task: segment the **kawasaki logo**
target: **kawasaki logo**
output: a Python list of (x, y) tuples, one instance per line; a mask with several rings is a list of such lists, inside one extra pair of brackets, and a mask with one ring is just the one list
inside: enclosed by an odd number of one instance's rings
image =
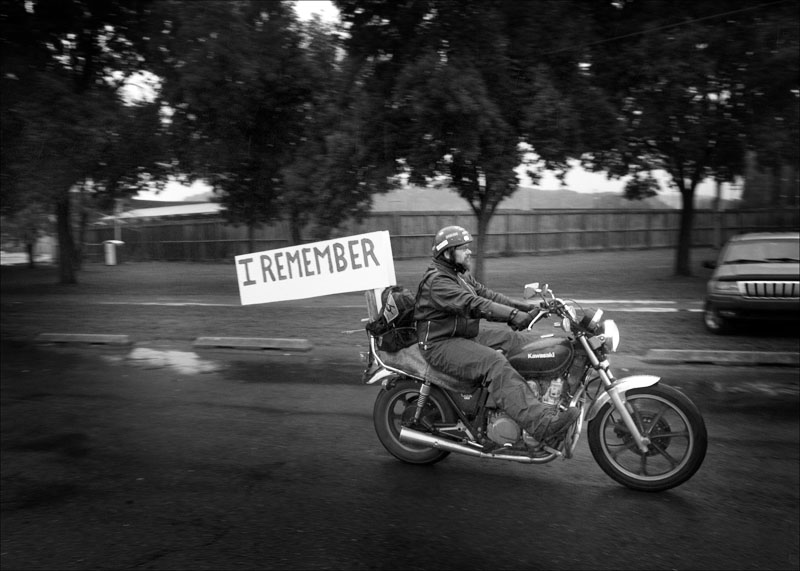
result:
[(529, 353), (528, 355), (528, 359), (538, 359), (551, 358), (555, 357), (555, 353), (554, 352), (551, 352), (542, 354)]

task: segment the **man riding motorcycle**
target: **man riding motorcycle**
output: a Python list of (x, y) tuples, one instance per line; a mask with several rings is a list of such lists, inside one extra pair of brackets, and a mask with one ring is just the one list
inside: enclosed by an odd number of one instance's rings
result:
[[(573, 407), (561, 412), (556, 406), (541, 403), (532, 389), (511, 365), (505, 355), (512, 354), (532, 340), (531, 335), (520, 331), (526, 329), (533, 319), (529, 312), (537, 307), (533, 303), (509, 298), (489, 289), (475, 280), (469, 272), (471, 252), (467, 245), (473, 241), (468, 231), (459, 226), (447, 226), (436, 233), (432, 250), (433, 261), (424, 274), (417, 292), (414, 318), (416, 322), (419, 348), (425, 360), (434, 368), (464, 380), (487, 385), (494, 401), (532, 437), (540, 441), (559, 435), (575, 421), (580, 412)], [(480, 318), (508, 323), (513, 330), (480, 330)]]

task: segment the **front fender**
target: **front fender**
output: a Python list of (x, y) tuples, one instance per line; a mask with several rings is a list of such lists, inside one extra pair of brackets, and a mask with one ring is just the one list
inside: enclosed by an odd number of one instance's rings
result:
[[(649, 375), (634, 375), (617, 380), (614, 384), (623, 399), (626, 392), (629, 390), (651, 386), (660, 381), (660, 377)], [(599, 411), (606, 403), (610, 401), (610, 397), (608, 393), (604, 391), (595, 401), (587, 414), (585, 419), (587, 422), (593, 419)]]

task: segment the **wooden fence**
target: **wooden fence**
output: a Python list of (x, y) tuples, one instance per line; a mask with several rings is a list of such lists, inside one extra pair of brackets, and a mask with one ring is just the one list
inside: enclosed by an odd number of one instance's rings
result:
[[(677, 246), (681, 212), (677, 210), (535, 210), (531, 211), (500, 211), (494, 215), (486, 239), (486, 256), (562, 253), (576, 251), (669, 248)], [(288, 226), (284, 221), (255, 230), (253, 249), (248, 246), (247, 228), (231, 226), (218, 216), (126, 222), (121, 229), (122, 247), (120, 257), (124, 260), (176, 260), (195, 261), (232, 260), (235, 255), (284, 247), (291, 245)], [(343, 236), (381, 230), (389, 230), (394, 256), (398, 259), (430, 256), (431, 239), (439, 228), (453, 223), (476, 231), (477, 223), (472, 213), (412, 212), (378, 212), (370, 215), (360, 223), (351, 222), (336, 231), (332, 237)], [(727, 210), (726, 211), (698, 210), (694, 212), (693, 247), (717, 246), (735, 234), (756, 231), (797, 231), (800, 215), (796, 209)], [(87, 233), (86, 250), (89, 261), (102, 261), (102, 242), (114, 238), (114, 227), (93, 227)], [(304, 235), (304, 242), (313, 241)]]

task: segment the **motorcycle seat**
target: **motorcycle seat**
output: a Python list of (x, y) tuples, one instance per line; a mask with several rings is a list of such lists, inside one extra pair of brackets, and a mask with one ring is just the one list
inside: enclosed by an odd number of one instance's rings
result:
[[(388, 352), (376, 350), (378, 357), (385, 365), (404, 372), (413, 377), (422, 380), (430, 380), (433, 384), (452, 391), (463, 392), (472, 392), (475, 388), (474, 384), (452, 376), (431, 367), (423, 358), (417, 343), (396, 352)], [(378, 318), (382, 288), (365, 291), (365, 297), (369, 319), (374, 320)]]
[(452, 391), (463, 392), (472, 392), (475, 388), (474, 383), (460, 379), (433, 368), (424, 359), (416, 343), (399, 351), (390, 353), (378, 350), (378, 356), (382, 362), (390, 367), (404, 372), (415, 378), (429, 380), (436, 385)]

